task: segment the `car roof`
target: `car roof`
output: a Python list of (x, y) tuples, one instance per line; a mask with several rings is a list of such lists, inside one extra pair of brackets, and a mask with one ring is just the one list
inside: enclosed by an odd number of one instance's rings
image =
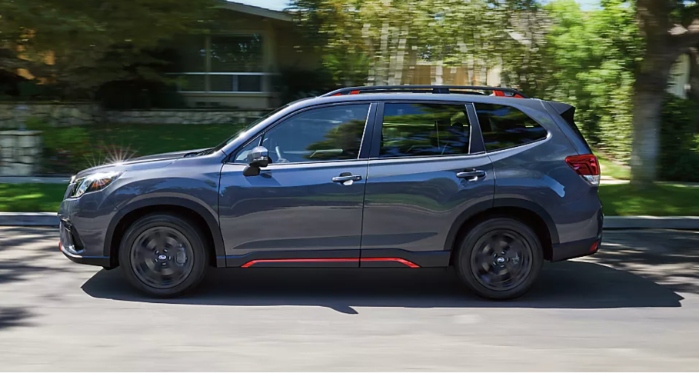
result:
[(333, 96), (324, 96), (304, 99), (294, 102), (289, 105), (298, 108), (323, 104), (327, 104), (349, 102), (393, 101), (416, 101), (440, 103), (440, 102), (475, 103), (479, 103), (500, 104), (514, 106), (523, 106), (541, 109), (542, 107), (541, 100), (529, 98), (519, 98), (473, 94), (451, 93), (392, 93), (368, 92), (367, 93)]

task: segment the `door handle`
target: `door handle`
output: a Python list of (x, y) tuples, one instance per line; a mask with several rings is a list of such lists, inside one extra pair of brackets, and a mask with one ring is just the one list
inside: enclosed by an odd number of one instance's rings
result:
[(353, 175), (349, 173), (343, 173), (339, 176), (333, 177), (331, 181), (335, 182), (359, 181), (363, 178), (359, 175)]
[(482, 170), (469, 170), (467, 171), (463, 171), (456, 174), (457, 178), (467, 179), (470, 181), (475, 181), (478, 179), (486, 176), (486, 172)]

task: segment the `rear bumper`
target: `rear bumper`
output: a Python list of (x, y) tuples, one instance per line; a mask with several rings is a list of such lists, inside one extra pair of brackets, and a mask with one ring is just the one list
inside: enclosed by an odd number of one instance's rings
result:
[(595, 254), (599, 249), (602, 237), (601, 237), (555, 245), (553, 246), (551, 262), (556, 262), (574, 258), (586, 256)]
[(552, 246), (551, 261), (556, 262), (574, 258), (592, 255), (598, 252), (601, 245), (603, 234), (603, 229), (604, 215), (601, 206), (595, 212), (595, 216), (579, 228), (580, 232), (585, 232), (584, 235), (577, 237), (581, 239), (555, 244)]

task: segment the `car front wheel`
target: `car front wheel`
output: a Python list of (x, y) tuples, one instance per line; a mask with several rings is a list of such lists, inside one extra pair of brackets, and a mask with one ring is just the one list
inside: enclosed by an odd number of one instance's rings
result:
[(455, 266), (462, 281), (479, 296), (490, 299), (502, 300), (516, 298), (526, 293), (537, 279), (543, 263), (543, 250), (539, 239), (532, 229), (525, 224), (517, 220), (508, 218), (492, 218), (478, 224), (469, 231), (461, 242), (455, 262)]
[(208, 261), (208, 253), (204, 245), (203, 235), (196, 226), (177, 216), (166, 214), (152, 214), (143, 217), (134, 222), (126, 231), (119, 252), (120, 266), (129, 282), (139, 290), (149, 295), (159, 297), (169, 297), (181, 295), (197, 286), (204, 277)]

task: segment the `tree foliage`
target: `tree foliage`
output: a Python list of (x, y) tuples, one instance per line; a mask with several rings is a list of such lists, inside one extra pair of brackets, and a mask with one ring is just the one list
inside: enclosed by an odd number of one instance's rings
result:
[(35, 78), (64, 85), (73, 95), (88, 94), (104, 82), (127, 79), (135, 76), (158, 79), (159, 75), (153, 74), (153, 67), (165, 63), (159, 56), (149, 52), (177, 35), (191, 32), (204, 26), (209, 15), (208, 11), (216, 4), (216, 0), (90, 0), (2, 0), (0, 4), (0, 69), (16, 73), (18, 69), (27, 69)]
[(530, 46), (511, 54), (505, 69), (510, 74), (510, 81), (515, 81), (531, 94), (541, 98), (571, 103), (576, 107), (576, 122), (590, 142), (622, 161), (628, 160), (631, 150), (632, 111), (631, 100), (634, 72), (642, 54), (642, 45), (634, 17), (633, 9), (621, 0), (604, 1), (600, 10), (582, 11), (574, 0), (557, 0), (546, 5), (537, 17), (543, 26), (539, 30), (544, 36), (538, 36)]
[(408, 66), (413, 66), (419, 61), (431, 62), (440, 67), (445, 66), (466, 65), (475, 69), (497, 63), (510, 45), (518, 42), (509, 35), (521, 18), (512, 16), (536, 7), (533, 1), (514, 0), (502, 1), (476, 0), (470, 1), (454, 0), (293, 0), (291, 9), (301, 30), (321, 50), (325, 66), (332, 71), (338, 84), (345, 85), (362, 84), (367, 81), (371, 84), (400, 84), (405, 73), (410, 73)]

